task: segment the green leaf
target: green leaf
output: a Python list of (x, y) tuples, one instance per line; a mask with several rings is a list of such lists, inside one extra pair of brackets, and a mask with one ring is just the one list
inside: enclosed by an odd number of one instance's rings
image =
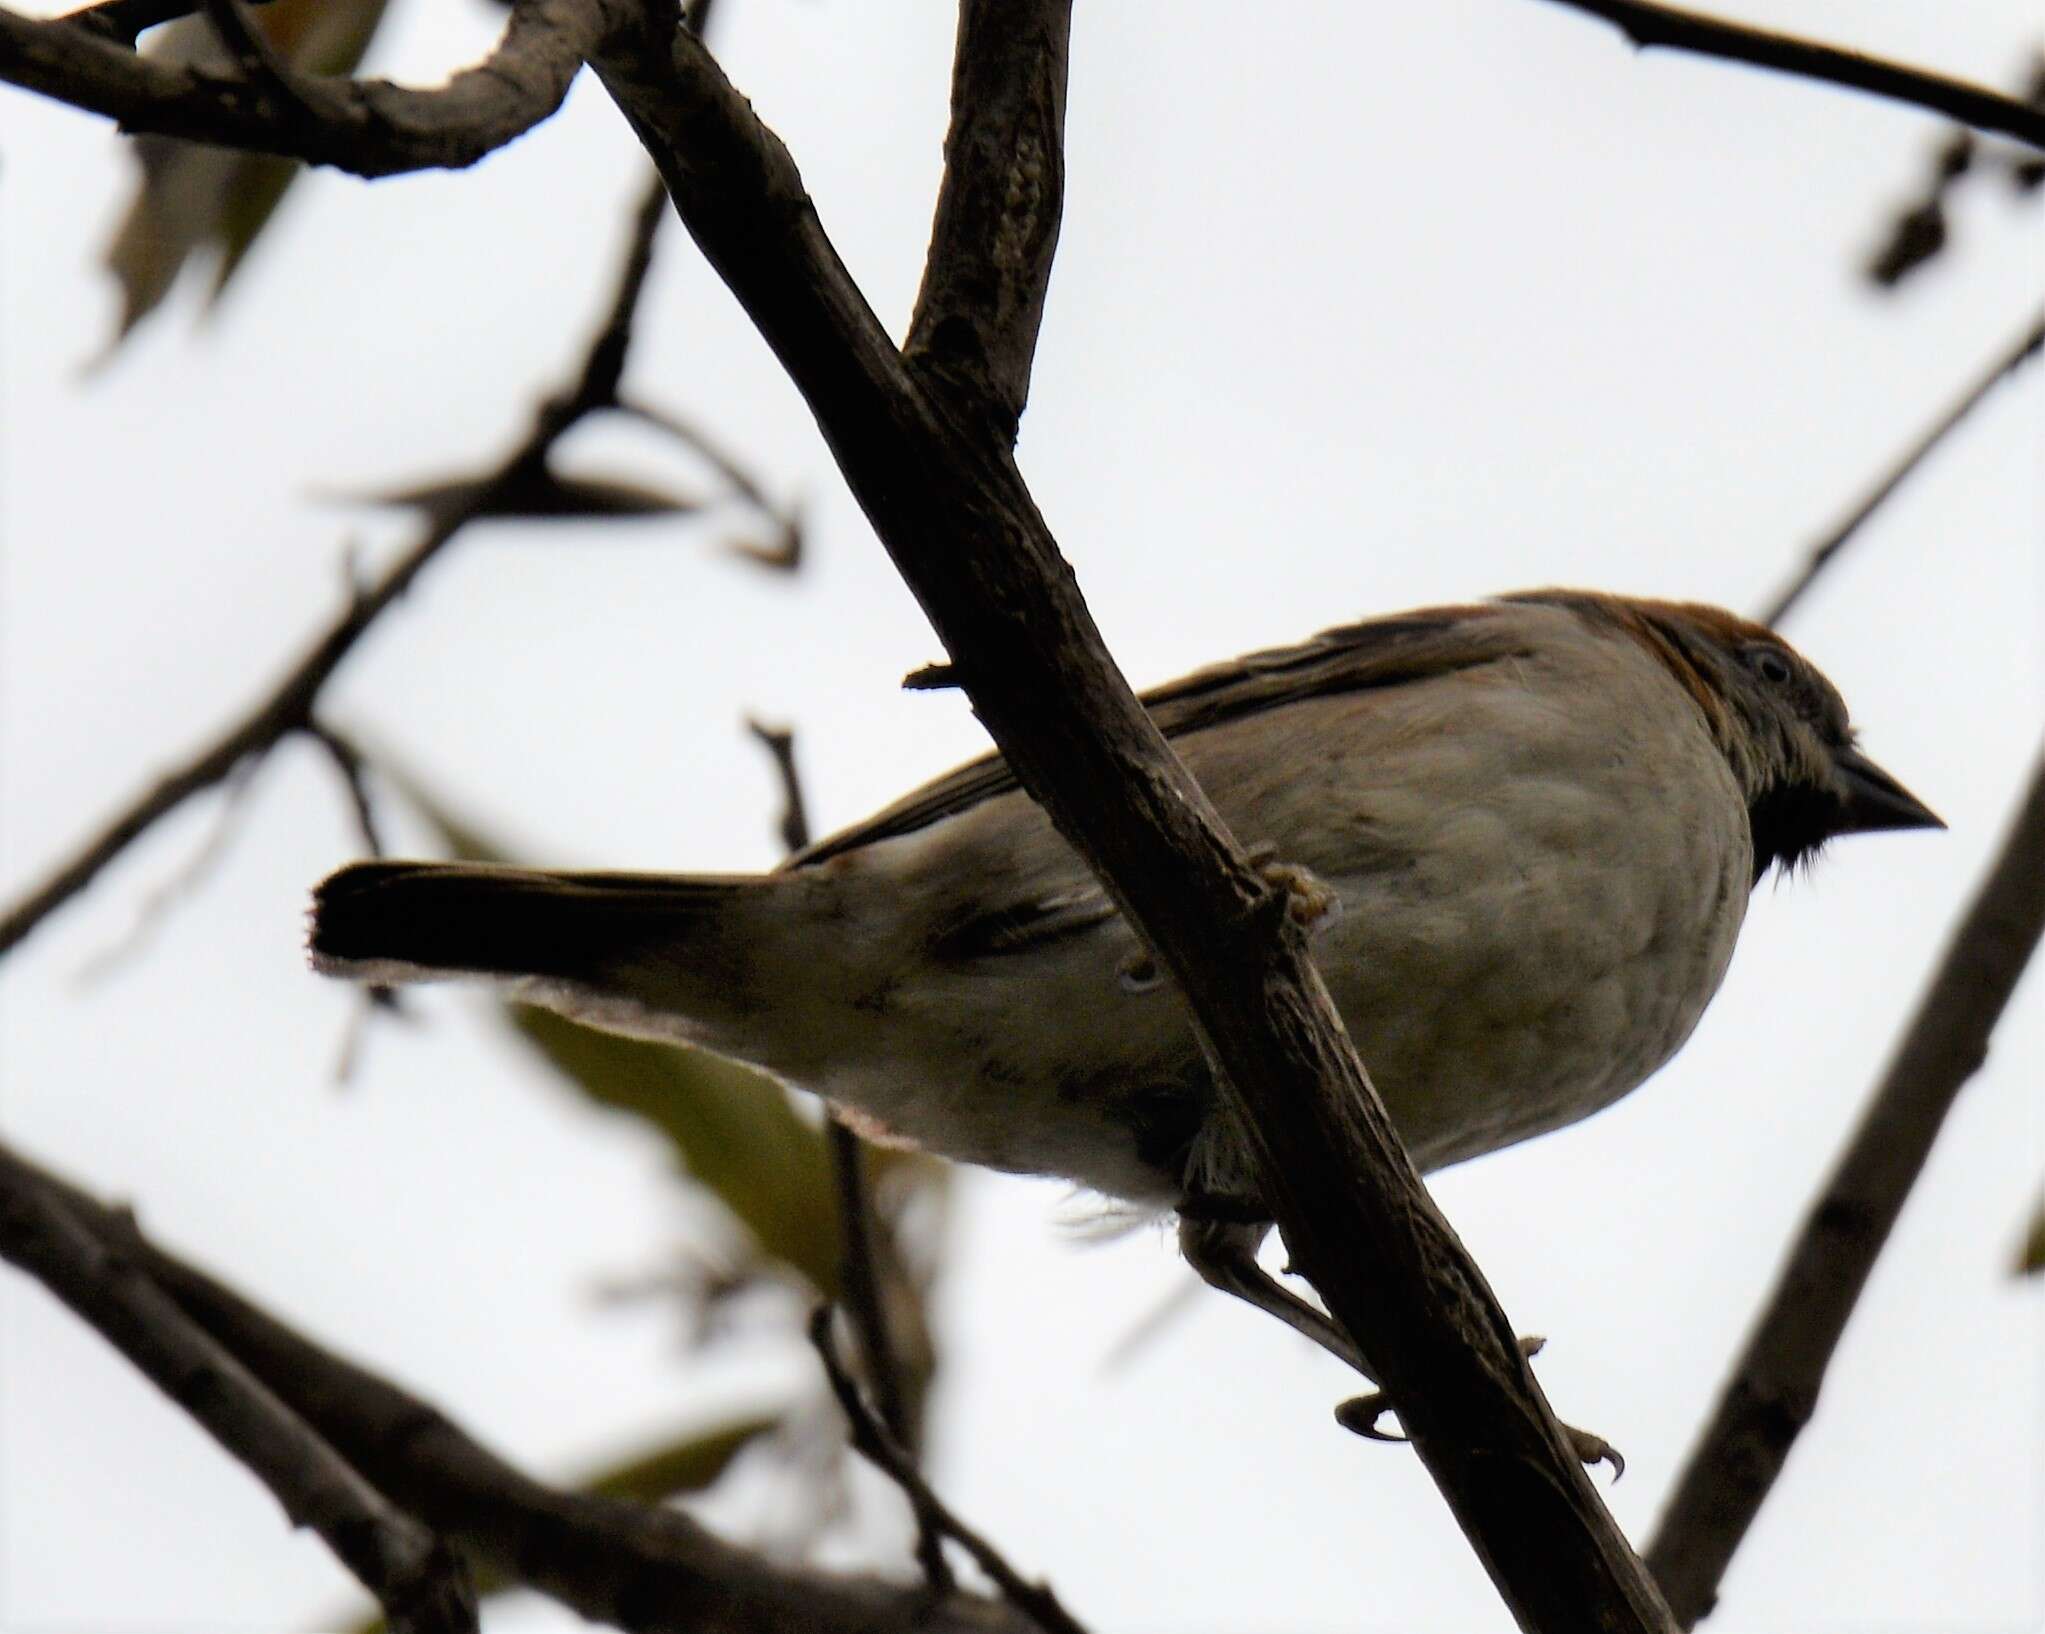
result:
[(780, 1084), (763, 1073), (706, 1052), (601, 1033), (546, 1010), (511, 1004), (507, 1009), (520, 1035), (589, 1100), (633, 1115), (666, 1134), (690, 1175), (713, 1192), (753, 1235), (763, 1252), (795, 1268), (827, 1299), (837, 1294), (839, 1237), (832, 1181), (822, 1131), (798, 1115)]

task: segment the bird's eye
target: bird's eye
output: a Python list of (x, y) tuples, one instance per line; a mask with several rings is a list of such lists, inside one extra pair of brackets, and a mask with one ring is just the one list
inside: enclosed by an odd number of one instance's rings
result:
[(1778, 649), (1771, 646), (1758, 645), (1749, 649), (1748, 657), (1751, 666), (1761, 679), (1770, 684), (1779, 686), (1788, 684), (1793, 676), (1792, 666), (1786, 656)]

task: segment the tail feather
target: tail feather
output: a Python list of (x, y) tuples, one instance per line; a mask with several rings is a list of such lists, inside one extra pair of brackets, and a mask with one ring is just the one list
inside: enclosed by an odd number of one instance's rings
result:
[(685, 943), (712, 927), (734, 894), (751, 882), (743, 878), (545, 872), (454, 863), (368, 862), (341, 869), (315, 889), (307, 948), (317, 970), (362, 979), (414, 980), (436, 976), (543, 977), (588, 984), (643, 950)]

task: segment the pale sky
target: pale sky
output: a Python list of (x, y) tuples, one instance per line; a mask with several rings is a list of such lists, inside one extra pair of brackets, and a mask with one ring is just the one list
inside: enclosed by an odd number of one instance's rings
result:
[[(2045, 274), (2045, 211), (1984, 182), (1958, 199), (1950, 255), (1890, 299), (1855, 274), (1945, 131), (1918, 111), (1690, 58), (1632, 52), (1603, 24), (1529, 0), (1256, 7), (1084, 5), (1074, 29), (1066, 219), (1019, 460), (1119, 660), (1136, 684), (1371, 613), (1555, 582), (1759, 607), (1809, 542), (2033, 314)], [(105, 123), (0, 92), (5, 647), (0, 647), (0, 897), (9, 900), (165, 764), (256, 694), (338, 604), (345, 545), (380, 560), (404, 526), (320, 498), (448, 474), (494, 457), (572, 360), (609, 286), (642, 162), (599, 87), (584, 81), (561, 116), (469, 173), (376, 183), (312, 176), (210, 324), (189, 285), (106, 373), (83, 379), (116, 310), (95, 258), (131, 184)], [(480, 998), (439, 991), (372, 1035), (352, 1086), (333, 1083), (350, 997), (305, 972), (297, 944), (306, 889), (357, 848), (330, 770), (297, 747), (265, 767), (215, 872), (114, 975), (79, 976), (212, 831), (203, 801), (151, 836), (0, 973), (0, 1132), (301, 1326), (419, 1390), (536, 1473), (564, 1477), (740, 1402), (778, 1403), (815, 1388), (804, 1355), (750, 1349), (698, 1366), (657, 1310), (595, 1310), (599, 1282), (660, 1264), (685, 1222), (658, 1141), (580, 1110), (506, 1042)], [(1612, 1507), (1642, 1542), (1804, 1207), (1856, 1114), (2036, 755), (2045, 683), (2045, 383), (2035, 369), (1999, 394), (1878, 519), (1785, 631), (1847, 697), (1871, 753), (1950, 820), (1951, 831), (1846, 841), (1807, 878), (1759, 890), (1727, 985), (1686, 1051), (1634, 1097), (1588, 1124), (1434, 1178), (1434, 1191), (1520, 1327), (1551, 1338), (1537, 1367), (1556, 1410), (1627, 1452)], [(792, 582), (720, 555), (702, 529), (477, 530), (367, 640), (331, 691), (331, 714), (539, 860), (723, 871), (772, 863), (775, 790), (742, 716), (792, 721), (819, 829), (855, 819), (982, 744), (962, 697), (897, 689), (940, 649), (850, 500), (795, 393), (679, 230), (664, 234), (632, 381), (720, 433), (811, 519), (812, 561)], [(1124, 1367), (1104, 1359), (1186, 1276), (1163, 1229), (1080, 1246), (1063, 1186), (973, 1174), (962, 1183), (944, 1284), (933, 1478), (958, 1509), (1098, 1632), (1505, 1628), (1505, 1614), (1415, 1458), (1335, 1429), (1343, 1370), (1264, 1317), (1207, 1295)], [(1811, 1427), (1724, 1586), (1719, 1630), (2021, 1630), (2045, 1618), (2041, 1302), (2006, 1266), (2045, 1169), (2038, 1096), (2045, 1004), (2034, 974), (1960, 1105), (1856, 1317)], [(0, 1275), (0, 1629), (113, 1633), (318, 1627), (352, 1604), (345, 1574), (240, 1471), (39, 1288)], [(850, 268), (898, 335), (914, 294), (941, 157), (953, 11), (928, 0), (723, 0), (714, 43), (737, 84), (788, 143)], [(1775, 0), (1752, 18), (2009, 88), (2040, 39), (2033, 5)], [(496, 12), (399, 0), (372, 69), (426, 79), (481, 52)], [(700, 480), (654, 439), (614, 427), (580, 434), (569, 454), (595, 469)], [(863, 1483), (868, 1556), (909, 1571), (893, 1495)], [(575, 1627), (529, 1602), (490, 1627)]]

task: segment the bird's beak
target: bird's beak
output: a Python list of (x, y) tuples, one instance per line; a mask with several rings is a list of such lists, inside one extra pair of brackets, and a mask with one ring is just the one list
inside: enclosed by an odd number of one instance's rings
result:
[(1838, 751), (1834, 758), (1843, 788), (1843, 816), (1837, 831), (1843, 833), (1947, 827), (1946, 823), (1871, 760), (1852, 747)]

